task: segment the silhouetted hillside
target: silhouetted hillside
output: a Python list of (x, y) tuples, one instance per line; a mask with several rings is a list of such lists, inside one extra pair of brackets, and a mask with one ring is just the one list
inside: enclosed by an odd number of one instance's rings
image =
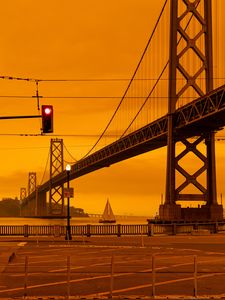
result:
[(3, 198), (0, 202), (0, 217), (15, 217), (20, 216), (20, 202), (17, 198), (15, 199), (7, 198)]
[[(0, 202), (0, 217), (19, 217), (20, 215), (20, 202), (16, 197), (15, 199), (9, 198), (3, 198)], [(88, 217), (88, 214), (84, 212), (85, 211), (81, 208), (76, 208), (72, 206), (70, 208), (70, 215), (73, 217)], [(66, 206), (64, 211), (66, 212)]]

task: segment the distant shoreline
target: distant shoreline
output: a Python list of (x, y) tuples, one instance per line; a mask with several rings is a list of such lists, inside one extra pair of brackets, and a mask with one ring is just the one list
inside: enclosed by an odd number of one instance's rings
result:
[[(26, 225), (66, 225), (67, 221), (67, 218), (42, 218), (22, 217), (0, 217), (0, 226), (4, 226), (17, 225), (21, 226)], [(149, 217), (133, 216), (127, 216), (123, 218), (122, 217), (118, 218), (116, 218), (116, 224), (148, 224), (147, 219), (149, 219)], [(95, 217), (71, 217), (70, 221), (71, 225), (84, 225), (91, 224), (95, 225), (98, 224), (99, 226), (99, 218)]]

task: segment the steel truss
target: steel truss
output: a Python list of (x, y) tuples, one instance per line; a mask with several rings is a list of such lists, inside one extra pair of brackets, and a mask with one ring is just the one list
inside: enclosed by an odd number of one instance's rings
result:
[[(224, 124), (222, 119), (224, 115), (223, 111), (225, 107), (225, 85), (208, 94), (182, 107), (175, 112), (175, 120), (174, 125), (176, 130), (186, 125), (188, 130), (190, 126), (196, 120), (200, 121), (195, 125), (197, 131), (199, 131), (198, 127), (203, 126), (202, 124), (204, 121), (204, 129), (213, 130), (217, 130), (221, 128)], [(218, 112), (218, 116), (211, 121), (209, 120), (209, 116)], [(206, 117), (207, 121), (205, 123), (204, 120)], [(222, 115), (220, 116), (220, 112)]]
[[(181, 139), (181, 141), (186, 148), (177, 156), (175, 160), (176, 168), (179, 172), (179, 173), (185, 177), (185, 181), (177, 187), (175, 192), (176, 194), (176, 199), (179, 200), (183, 201), (187, 200), (189, 201), (193, 200), (194, 201), (198, 200), (207, 201), (207, 191), (205, 187), (198, 181), (198, 177), (204, 173), (207, 169), (207, 159), (197, 148), (197, 147), (204, 139), (204, 137), (198, 137), (195, 141), (191, 143), (186, 139)], [(179, 163), (179, 161), (183, 159), (185, 155), (190, 152), (192, 152), (203, 164), (204, 165), (192, 174), (184, 169)], [(185, 191), (185, 189), (190, 185), (194, 185), (200, 192), (200, 194), (192, 194), (182, 193), (180, 192)]]
[(49, 215), (60, 215), (60, 216), (64, 215), (64, 201), (63, 184), (57, 185), (59, 186), (52, 185), (52, 179), (59, 174), (63, 172), (63, 140), (61, 139), (51, 139), (50, 150), (50, 179), (49, 184), (50, 182), (49, 197)]

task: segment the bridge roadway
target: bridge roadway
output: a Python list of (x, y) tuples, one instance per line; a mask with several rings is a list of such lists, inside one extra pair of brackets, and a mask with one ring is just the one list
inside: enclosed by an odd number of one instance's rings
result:
[[(139, 129), (113, 143), (90, 155), (71, 166), (70, 178), (71, 180), (101, 168), (108, 167), (112, 164), (149, 151), (162, 147), (167, 145), (167, 126), (168, 114)], [(180, 141), (182, 137), (188, 137), (199, 136), (210, 131), (217, 131), (222, 129), (225, 124), (225, 85), (224, 85), (204, 96), (199, 98), (176, 110), (174, 114), (174, 128), (176, 141)], [(67, 181), (67, 176), (66, 171), (64, 171), (38, 187), (38, 193), (47, 192), (49, 188), (59, 186)], [(25, 202), (35, 198), (35, 191), (27, 197)]]
[[(152, 287), (154, 275), (152, 271), (152, 255), (154, 255), (155, 285), (155, 295), (165, 298), (169, 295), (171, 300), (173, 295), (182, 296), (182, 299), (191, 299), (194, 295), (194, 285), (199, 299), (208, 299), (211, 295), (225, 297), (225, 287), (224, 283), (225, 277), (225, 235), (220, 233), (215, 235), (198, 236), (128, 237), (115, 238), (113, 237), (76, 239), (69, 243), (64, 240), (41, 239), (38, 243), (35, 239), (1, 238), (0, 245), (0, 250), (8, 244), (17, 242), (18, 245), (14, 256), (0, 275), (0, 299), (6, 297), (22, 297), (25, 293), (29, 296), (41, 299), (37, 297), (57, 296), (66, 297), (68, 290), (70, 295), (89, 299), (93, 298), (108, 297), (111, 289), (113, 298), (120, 295), (119, 299), (139, 298), (152, 295)], [(194, 268), (194, 258), (197, 263), (197, 269)], [(27, 261), (27, 271), (25, 271), (25, 261)], [(112, 255), (113, 257), (113, 273), (112, 270)]]

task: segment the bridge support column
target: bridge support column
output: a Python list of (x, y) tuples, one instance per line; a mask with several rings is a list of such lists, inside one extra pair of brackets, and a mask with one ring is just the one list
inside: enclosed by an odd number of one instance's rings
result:
[(160, 219), (164, 220), (169, 221), (181, 220), (181, 205), (175, 204), (177, 203), (172, 204), (168, 203), (167, 205), (166, 203), (161, 205), (160, 205), (159, 209), (159, 213)]
[(36, 216), (36, 200), (37, 199), (34, 198), (30, 199), (27, 203), (27, 212), (26, 216), (32, 217)]
[(47, 209), (46, 194), (45, 192), (39, 193), (37, 188), (36, 200), (37, 198), (36, 205), (37, 203), (36, 211), (36, 215), (40, 217), (48, 215), (47, 214)]
[(216, 183), (216, 171), (215, 152), (215, 135), (213, 132), (209, 132), (209, 133), (205, 140), (206, 145), (207, 149), (208, 166), (207, 179), (207, 192), (208, 190), (207, 197), (207, 204), (210, 205), (215, 205), (217, 204), (217, 200)]
[(206, 211), (208, 220), (216, 221), (218, 220), (222, 220), (223, 218), (223, 206), (218, 204), (217, 200), (216, 179), (216, 172), (215, 151), (215, 133), (213, 132), (209, 132), (207, 138), (206, 136), (205, 142), (207, 150), (208, 165), (207, 180), (207, 201), (206, 205), (202, 206)]
[(177, 40), (178, 24), (177, 20), (178, 10), (178, 0), (174, 0), (176, 1), (171, 1), (170, 14), (170, 57), (169, 76), (170, 80), (169, 85), (169, 90), (168, 113), (168, 120), (167, 155), (166, 194), (165, 204), (159, 206), (159, 215), (161, 219), (166, 220), (177, 220), (181, 219), (181, 205), (176, 204), (175, 189), (175, 146), (174, 123), (174, 119), (173, 114), (176, 108), (176, 102), (178, 97), (176, 93), (176, 76), (178, 60), (177, 55), (177, 44)]
[[(178, 220), (206, 220), (217, 221), (223, 219), (223, 207), (217, 203), (216, 192), (215, 148), (214, 132), (210, 131), (210, 125), (202, 126), (201, 130), (192, 129), (191, 133), (187, 128), (187, 130), (182, 137), (177, 135), (176, 126), (176, 120), (174, 120), (174, 113), (178, 107), (188, 103), (195, 98), (200, 97), (213, 90), (213, 66), (212, 43), (212, 0), (189, 1), (183, 0), (170, 0), (170, 40), (169, 75), (168, 125), (168, 135), (166, 193), (165, 204), (160, 205), (159, 212), (160, 219), (169, 221)], [(205, 201), (205, 204), (194, 208), (183, 208), (176, 201)], [(176, 140), (181, 140), (186, 149), (176, 156)], [(194, 156), (197, 160), (195, 173), (191, 168), (192, 160), (188, 155)], [(206, 154), (197, 148), (201, 141), (205, 141), (206, 147)], [(192, 143), (189, 137), (194, 137), (195, 141)], [(205, 184), (201, 182), (204, 175)], [(181, 160), (185, 157), (187, 158), (186, 162)], [(178, 185), (178, 179), (181, 174), (180, 182)], [(199, 46), (204, 43), (204, 47)]]

